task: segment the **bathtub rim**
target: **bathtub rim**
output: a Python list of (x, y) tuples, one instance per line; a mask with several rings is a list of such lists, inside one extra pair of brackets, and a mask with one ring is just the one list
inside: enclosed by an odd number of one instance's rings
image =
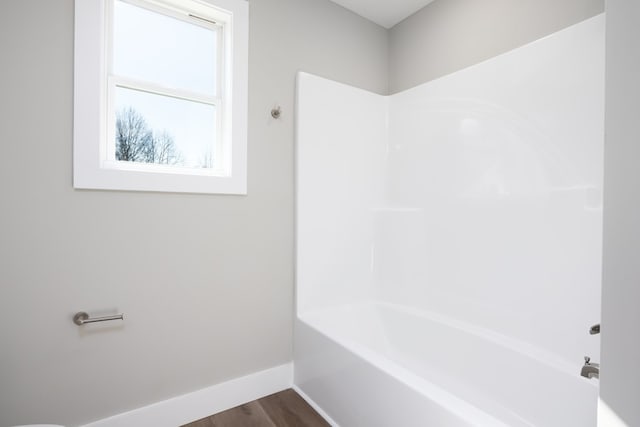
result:
[[(368, 344), (361, 343), (348, 334), (335, 334), (335, 330), (327, 330), (315, 322), (313, 317), (326, 315), (332, 311), (374, 306), (376, 310), (383, 307), (412, 317), (419, 313), (421, 318), (447, 328), (455, 328), (451, 324), (441, 321), (447, 317), (436, 314), (432, 317), (423, 310), (378, 300), (363, 300), (363, 301), (318, 309), (301, 314), (296, 312), (295, 326), (300, 322), (345, 351), (354, 355), (371, 367), (377, 369), (448, 411), (454, 413), (470, 425), (498, 427), (535, 426), (532, 420), (525, 419), (521, 415), (495, 400), (485, 399), (480, 396), (479, 402), (469, 401), (435, 382), (421, 376), (388, 355), (371, 348)], [(582, 386), (598, 389), (599, 381), (581, 380), (573, 370), (569, 373), (552, 365), (546, 365), (562, 376), (569, 376)], [(476, 327), (470, 329), (459, 328), (465, 322), (455, 323), (457, 331), (485, 340), (484, 336), (478, 336), (472, 332)], [(516, 353), (520, 357), (527, 357), (542, 363), (527, 353), (513, 350), (510, 346), (500, 346), (503, 350)], [(500, 345), (492, 340), (486, 340), (493, 344)], [(467, 409), (461, 412), (461, 408)]]
[[(404, 385), (424, 398), (430, 400), (447, 411), (453, 414), (471, 426), (486, 427), (514, 427), (470, 402), (423, 378), (403, 367), (398, 363), (368, 348), (364, 345), (353, 342), (345, 342), (343, 338), (338, 339), (297, 315), (295, 321), (300, 322), (345, 351), (360, 359), (367, 365), (384, 373), (394, 380)], [(294, 385), (298, 386), (295, 371), (296, 364), (294, 355)], [(511, 413), (512, 417), (520, 418), (515, 414)]]

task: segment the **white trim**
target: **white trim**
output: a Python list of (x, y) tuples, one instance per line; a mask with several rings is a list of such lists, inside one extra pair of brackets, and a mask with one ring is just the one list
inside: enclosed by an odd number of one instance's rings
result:
[(289, 363), (225, 382), (197, 391), (176, 397), (84, 425), (81, 427), (124, 427), (139, 426), (174, 427), (188, 423), (240, 405), (286, 389), (291, 388), (293, 379), (293, 363)]
[[(209, 10), (211, 16), (218, 14), (226, 16), (228, 20), (220, 26), (231, 36), (222, 38), (222, 45), (219, 50), (224, 56), (224, 70), (218, 71), (218, 77), (224, 76), (224, 86), (218, 88), (216, 109), (224, 112), (215, 129), (223, 134), (215, 142), (229, 141), (217, 150), (220, 157), (213, 170), (189, 172), (179, 168), (168, 171), (164, 168), (140, 167), (136, 164), (114, 168), (106, 163), (107, 157), (106, 146), (107, 130), (112, 128), (107, 110), (107, 68), (108, 63), (106, 38), (107, 10), (107, 0), (84, 0), (75, 2), (75, 12), (74, 111), (74, 133), (73, 182), (74, 188), (89, 189), (225, 194), (247, 194), (247, 141), (248, 105), (248, 2), (241, 0), (188, 0), (191, 9), (199, 13)], [(171, 5), (182, 0), (147, 0), (159, 5)]]
[(170, 88), (150, 82), (133, 79), (112, 74), (108, 79), (110, 86), (124, 88), (157, 95), (214, 106), (219, 106), (221, 100), (216, 97), (187, 90), (182, 89)]
[(293, 384), (291, 388), (297, 392), (321, 417), (329, 424), (333, 427), (340, 427), (338, 423), (333, 420), (326, 412), (297, 385)]

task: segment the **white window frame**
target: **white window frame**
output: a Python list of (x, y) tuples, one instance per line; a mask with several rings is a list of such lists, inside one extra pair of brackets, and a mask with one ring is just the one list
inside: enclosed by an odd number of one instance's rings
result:
[[(241, 0), (144, 0), (145, 8), (157, 7), (164, 11), (176, 11), (184, 16), (185, 12), (214, 21), (221, 27), (222, 41), (220, 48), (223, 68), (218, 73), (219, 82), (215, 102), (219, 120), (216, 127), (219, 133), (215, 144), (222, 144), (215, 152), (223, 156), (215, 169), (193, 169), (162, 165), (113, 161), (114, 116), (110, 91), (116, 83), (137, 89), (148, 89), (154, 93), (166, 93), (166, 88), (110, 76), (109, 28), (112, 0), (75, 0), (74, 127), (74, 164), (73, 183), (75, 188), (90, 189), (232, 194), (247, 194), (247, 113), (248, 75), (248, 1)], [(168, 95), (189, 99), (194, 94), (172, 90)], [(126, 0), (136, 5), (141, 3), (137, 0)]]

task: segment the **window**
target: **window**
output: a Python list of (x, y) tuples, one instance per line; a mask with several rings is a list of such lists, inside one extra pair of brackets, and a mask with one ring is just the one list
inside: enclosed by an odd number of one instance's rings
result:
[(79, 188), (210, 193), (246, 194), (246, 164), (248, 3), (243, 0), (83, 0), (76, 1), (74, 127), (74, 187)]

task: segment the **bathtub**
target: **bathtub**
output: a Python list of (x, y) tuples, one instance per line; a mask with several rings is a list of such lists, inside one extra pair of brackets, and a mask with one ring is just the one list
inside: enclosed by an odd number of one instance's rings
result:
[(580, 377), (584, 354), (599, 362), (599, 336), (589, 335), (589, 328), (600, 321), (604, 108), (604, 15), (599, 15), (503, 54), (388, 97), (304, 73), (298, 74), (296, 108), (296, 312), (294, 346), (294, 383), (298, 391), (336, 424), (345, 427), (440, 427), (477, 426), (596, 427), (598, 380)]
[(596, 425), (597, 381), (578, 376), (580, 364), (571, 364), (543, 350), (481, 328), (431, 313), (383, 302), (368, 302), (317, 310), (298, 315), (295, 328), (295, 388), (336, 425), (347, 427), (433, 426), (437, 427), (488, 426), (591, 427)]

